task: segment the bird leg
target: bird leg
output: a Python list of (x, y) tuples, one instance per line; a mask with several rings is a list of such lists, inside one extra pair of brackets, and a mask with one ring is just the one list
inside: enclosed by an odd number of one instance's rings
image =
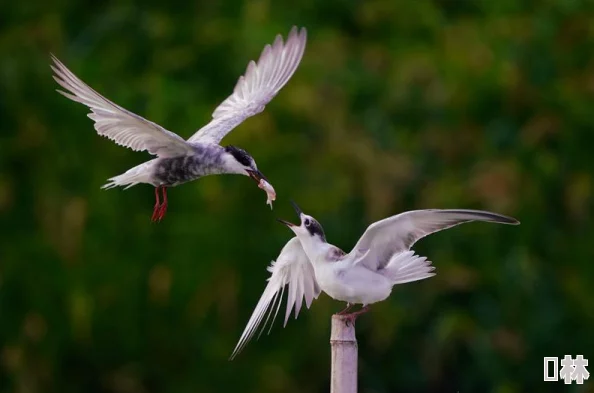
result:
[(345, 308), (341, 311), (336, 314), (339, 315), (344, 315), (353, 305), (347, 302), (347, 304), (346, 308)]
[(365, 313), (369, 311), (369, 306), (366, 305), (358, 311), (342, 315), (342, 317), (346, 322), (348, 327), (349, 322), (353, 327), (358, 316)]
[(154, 206), (154, 210), (151, 219), (153, 222), (157, 221), (158, 216), (160, 207), (159, 188), (161, 187), (155, 187), (155, 196), (156, 202)]
[[(168, 203), (167, 194), (167, 188), (164, 186), (159, 186), (155, 188), (155, 197), (156, 201), (151, 219), (154, 222), (161, 221), (164, 217), (167, 210)], [(159, 195), (159, 190), (162, 189), (162, 194), (163, 202), (161, 203)]]
[(168, 205), (167, 190), (166, 186), (162, 186), (161, 189), (162, 189), (163, 201), (159, 207), (158, 220), (161, 221), (164, 217), (166, 213)]

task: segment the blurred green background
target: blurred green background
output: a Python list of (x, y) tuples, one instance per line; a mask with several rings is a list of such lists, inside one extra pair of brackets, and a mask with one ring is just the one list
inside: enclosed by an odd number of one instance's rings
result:
[[(292, 234), (272, 218), (295, 219), (288, 200), (293, 199), (325, 226), (329, 241), (348, 251), (371, 222), (406, 210), (425, 208), (479, 208), (514, 216), (523, 223), (518, 227), (473, 223), (425, 238), (414, 248), (434, 261), (438, 275), (432, 279), (396, 287), (392, 296), (358, 321), (360, 392), (594, 392), (594, 376), (583, 387), (543, 381), (543, 356), (585, 355), (594, 374), (594, 230), (592, 226), (594, 155), (594, 3), (590, 1), (395, 1), (391, 0), (274, 2), (270, 0), (175, 2), (158, 5), (61, 0), (57, 2), (1, 2), (0, 17), (0, 392), (181, 392), (328, 392), (330, 316), (344, 306), (324, 295), (284, 329), (277, 321), (270, 335), (253, 342), (233, 363), (227, 360), (265, 286), (266, 268)], [(292, 24), (308, 27), (308, 46), (297, 73), (263, 113), (246, 121), (223, 141), (249, 150), (280, 196), (272, 213), (265, 204), (265, 195), (247, 177), (213, 176), (169, 190), (170, 210), (162, 224), (152, 224), (153, 188), (144, 184), (128, 190), (99, 190), (106, 180), (151, 157), (127, 150), (96, 134), (86, 108), (57, 95), (48, 62), (51, 51), (88, 84), (113, 101), (187, 138), (210, 119), (212, 111), (231, 91), (247, 65), (278, 32), (286, 36)]]

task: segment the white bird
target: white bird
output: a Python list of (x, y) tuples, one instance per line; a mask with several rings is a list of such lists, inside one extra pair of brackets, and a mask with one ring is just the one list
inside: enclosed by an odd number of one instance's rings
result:
[[(294, 307), (296, 319), (304, 301), (308, 309), (313, 301), (323, 291), (333, 298), (347, 303), (347, 307), (339, 313), (353, 324), (357, 316), (369, 310), (368, 305), (384, 300), (389, 296), (394, 285), (421, 280), (435, 275), (431, 262), (410, 250), (416, 241), (432, 233), (467, 222), (482, 221), (516, 225), (520, 223), (516, 219), (485, 211), (457, 209), (440, 210), (436, 209), (410, 211), (381, 220), (370, 225), (349, 254), (327, 242), (322, 226), (311, 216), (304, 214), (293, 201), (294, 207), (301, 220), (301, 225), (296, 225), (284, 220), (278, 220), (288, 226), (296, 235), (284, 246), (277, 259), (267, 268), (271, 274), (268, 283), (231, 356), (231, 360), (241, 351), (253, 336), (268, 310), (268, 315), (262, 327), (263, 331), (272, 314), (271, 327), (279, 311), (286, 286), (287, 300), (284, 324), (285, 326)], [(345, 314), (353, 304), (362, 304), (361, 310)]]
[[(277, 195), (273, 188), (258, 168), (254, 160), (245, 150), (232, 146), (219, 146), (220, 142), (229, 132), (246, 119), (263, 111), (266, 105), (290, 79), (300, 63), (306, 44), (306, 29), (293, 27), (286, 42), (278, 35), (272, 45), (266, 45), (257, 63), (250, 61), (244, 76), (240, 77), (232, 94), (219, 105), (212, 114), (212, 121), (200, 129), (186, 141), (176, 134), (119, 106), (102, 96), (77, 77), (52, 54), (55, 81), (69, 92), (57, 91), (66, 97), (89, 107), (91, 111), (88, 116), (95, 121), (95, 128), (98, 134), (106, 137), (118, 144), (136, 151), (147, 151), (156, 157), (112, 178), (102, 188), (121, 186), (128, 188), (140, 183), (147, 183), (154, 186), (156, 202), (151, 220), (162, 220), (167, 209), (167, 188), (213, 174), (239, 174), (251, 177), (267, 194), (267, 203), (271, 206)], [(163, 203), (159, 198), (159, 189), (162, 189)]]

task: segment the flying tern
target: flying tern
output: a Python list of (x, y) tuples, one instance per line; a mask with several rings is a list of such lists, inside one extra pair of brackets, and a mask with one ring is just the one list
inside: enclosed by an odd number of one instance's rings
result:
[[(234, 146), (220, 146), (220, 141), (232, 130), (246, 119), (263, 111), (266, 105), (289, 80), (296, 70), (304, 53), (306, 42), (306, 29), (293, 27), (285, 43), (279, 34), (272, 45), (266, 45), (257, 63), (251, 60), (244, 75), (239, 78), (232, 95), (223, 101), (213, 112), (211, 121), (186, 140), (174, 133), (117, 105), (101, 95), (73, 74), (65, 65), (52, 55), (55, 81), (68, 92), (57, 90), (64, 96), (89, 107), (92, 111), (87, 115), (94, 121), (97, 133), (135, 151), (146, 151), (157, 157), (130, 169), (121, 175), (113, 177), (102, 188), (108, 189), (118, 186), (131, 187), (140, 183), (147, 183), (155, 187), (155, 202), (152, 221), (163, 219), (167, 209), (167, 188), (191, 181), (207, 175), (222, 174), (239, 174), (249, 176), (267, 193), (267, 203), (271, 206), (276, 197), (274, 189), (257, 167), (255, 160), (244, 150)], [(161, 190), (163, 201), (159, 196)]]
[[(394, 285), (426, 279), (435, 275), (430, 261), (411, 250), (415, 242), (428, 235), (466, 222), (481, 221), (515, 225), (520, 224), (516, 219), (487, 211), (456, 209), (441, 210), (437, 209), (408, 211), (382, 220), (370, 225), (349, 254), (327, 242), (323, 228), (316, 219), (303, 213), (297, 205), (292, 203), (301, 221), (300, 226), (279, 219), (297, 235), (289, 240), (276, 259), (267, 269), (271, 273), (268, 283), (231, 356), (231, 360), (240, 352), (253, 336), (267, 312), (269, 313), (262, 327), (263, 331), (272, 314), (271, 327), (279, 311), (286, 286), (288, 295), (284, 322), (285, 326), (293, 309), (296, 319), (304, 302), (308, 309), (322, 291), (337, 300), (347, 302), (347, 307), (339, 313), (353, 324), (357, 316), (369, 310), (369, 305), (386, 299), (390, 294)], [(349, 314), (345, 313), (355, 304), (361, 304), (363, 308)]]

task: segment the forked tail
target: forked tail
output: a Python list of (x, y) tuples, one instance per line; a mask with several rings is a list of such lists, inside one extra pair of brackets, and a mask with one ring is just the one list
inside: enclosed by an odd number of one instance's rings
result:
[(420, 280), (435, 276), (434, 272), (435, 268), (431, 265), (431, 261), (428, 261), (426, 257), (422, 257), (414, 254), (414, 251), (407, 251), (393, 256), (385, 267), (379, 271), (381, 273), (392, 280), (394, 285), (406, 283)]
[(152, 170), (152, 165), (154, 160), (146, 162), (130, 169), (124, 173), (120, 175), (108, 179), (109, 182), (101, 187), (103, 189), (109, 189), (120, 186), (125, 186), (124, 190), (141, 183), (150, 183), (150, 177)]

